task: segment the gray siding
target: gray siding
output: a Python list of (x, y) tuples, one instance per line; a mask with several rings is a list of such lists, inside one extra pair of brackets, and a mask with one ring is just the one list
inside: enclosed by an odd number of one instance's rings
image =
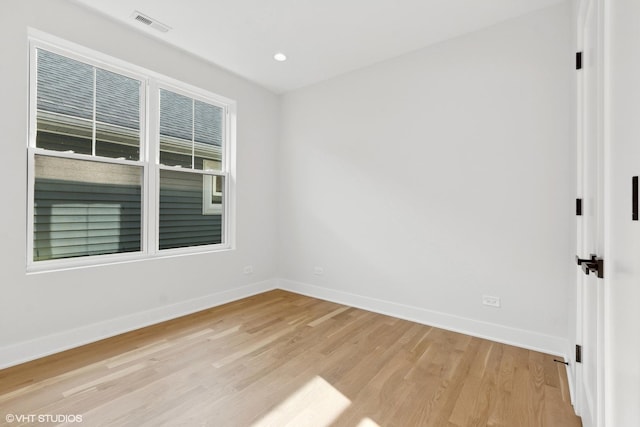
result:
[(81, 182), (38, 178), (35, 182), (34, 229), (34, 261), (124, 252), (140, 251), (141, 247), (141, 190), (139, 186)]
[(203, 215), (203, 176), (198, 174), (161, 170), (160, 200), (159, 247), (163, 249), (212, 244), (222, 243), (222, 215)]
[[(141, 250), (141, 191), (139, 186), (90, 183), (48, 179), (37, 179), (35, 187), (34, 242), (34, 261), (42, 260), (137, 251)], [(160, 193), (160, 249), (165, 249), (222, 243), (222, 215), (202, 215), (202, 175), (169, 171), (162, 171), (162, 183)]]

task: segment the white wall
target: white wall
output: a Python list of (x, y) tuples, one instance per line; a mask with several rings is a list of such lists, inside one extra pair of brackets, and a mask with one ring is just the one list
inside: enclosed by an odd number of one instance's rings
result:
[[(280, 269), (284, 287), (398, 315), (559, 354), (566, 353), (568, 326), (567, 308), (574, 292), (575, 202), (575, 163), (573, 117), (572, 9), (565, 3), (284, 95), (282, 110), (283, 125), (280, 152)], [(481, 306), (482, 294), (502, 297), (502, 309)], [(322, 276), (312, 274), (315, 266), (325, 268)]]
[(640, 28), (638, 24), (640, 17), (640, 3), (636, 0), (615, 0), (610, 3), (609, 27), (610, 71), (608, 78), (610, 101), (610, 151), (608, 176), (610, 241), (606, 262), (609, 279), (606, 288), (606, 343), (605, 364), (606, 410), (607, 426), (640, 426), (640, 309), (640, 222), (631, 222), (631, 177), (640, 175), (640, 87), (638, 83), (640, 74)]
[[(269, 92), (214, 66), (68, 1), (54, 0), (5, 0), (0, 7), (0, 76), (0, 120), (2, 125), (0, 187), (3, 203), (0, 212), (0, 367), (131, 328), (265, 289), (273, 285), (269, 280), (276, 276), (276, 151), (279, 121), (279, 99)], [(28, 115), (28, 59), (27, 30), (28, 26), (236, 100), (238, 104), (237, 141), (237, 250), (34, 275), (26, 275), (26, 152)], [(242, 266), (254, 265), (255, 273), (249, 277), (242, 274)]]

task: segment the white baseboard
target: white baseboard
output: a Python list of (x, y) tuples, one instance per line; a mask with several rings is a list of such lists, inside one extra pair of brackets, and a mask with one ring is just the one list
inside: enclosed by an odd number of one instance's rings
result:
[(417, 307), (387, 301), (309, 284), (283, 279), (279, 279), (278, 288), (300, 294), (399, 318), (473, 336), (528, 349), (561, 357), (565, 357), (565, 353), (568, 345), (566, 340), (560, 337), (552, 336), (530, 331), (453, 315)]
[(574, 407), (574, 412), (575, 410), (575, 404), (576, 406), (575, 397), (575, 393), (574, 389), (575, 379), (574, 373), (570, 366), (568, 364), (566, 367), (567, 382), (568, 382), (570, 398), (571, 405)]
[(418, 307), (401, 304), (313, 285), (284, 279), (272, 279), (186, 301), (93, 324), (31, 340), (6, 346), (0, 347), (0, 369), (12, 366), (134, 330), (278, 288), (288, 291), (359, 308), (407, 320), (494, 341), (555, 355), (566, 358), (567, 341), (562, 338), (439, 312)]
[(0, 347), (0, 369), (16, 365), (93, 342), (151, 325), (200, 311), (267, 291), (275, 289), (278, 282), (276, 278), (252, 284), (165, 306), (85, 326), (8, 346)]
[[(570, 356), (571, 357), (565, 357), (565, 361), (569, 363), (566, 366), (566, 372), (569, 389), (570, 399), (572, 405), (576, 410), (576, 398), (575, 394), (576, 386), (576, 379), (578, 366), (575, 361), (575, 358)], [(571, 340), (567, 340), (567, 347), (566, 351), (568, 355), (575, 354), (575, 343)]]

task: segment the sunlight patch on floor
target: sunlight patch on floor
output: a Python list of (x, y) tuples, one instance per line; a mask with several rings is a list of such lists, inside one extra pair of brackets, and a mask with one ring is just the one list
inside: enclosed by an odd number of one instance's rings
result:
[[(253, 427), (282, 427), (286, 426), (297, 427), (327, 427), (335, 420), (348, 408), (351, 401), (321, 377), (316, 376), (253, 425)], [(377, 424), (366, 424), (362, 427), (369, 427)]]
[(380, 427), (378, 424), (369, 418), (365, 418), (361, 420), (356, 427)]

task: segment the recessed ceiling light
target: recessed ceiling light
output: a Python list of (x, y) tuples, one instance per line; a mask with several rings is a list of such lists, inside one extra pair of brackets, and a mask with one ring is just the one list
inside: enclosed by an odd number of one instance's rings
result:
[(274, 59), (277, 61), (281, 62), (286, 61), (287, 58), (285, 54), (280, 52), (279, 52), (275, 54), (274, 55)]

